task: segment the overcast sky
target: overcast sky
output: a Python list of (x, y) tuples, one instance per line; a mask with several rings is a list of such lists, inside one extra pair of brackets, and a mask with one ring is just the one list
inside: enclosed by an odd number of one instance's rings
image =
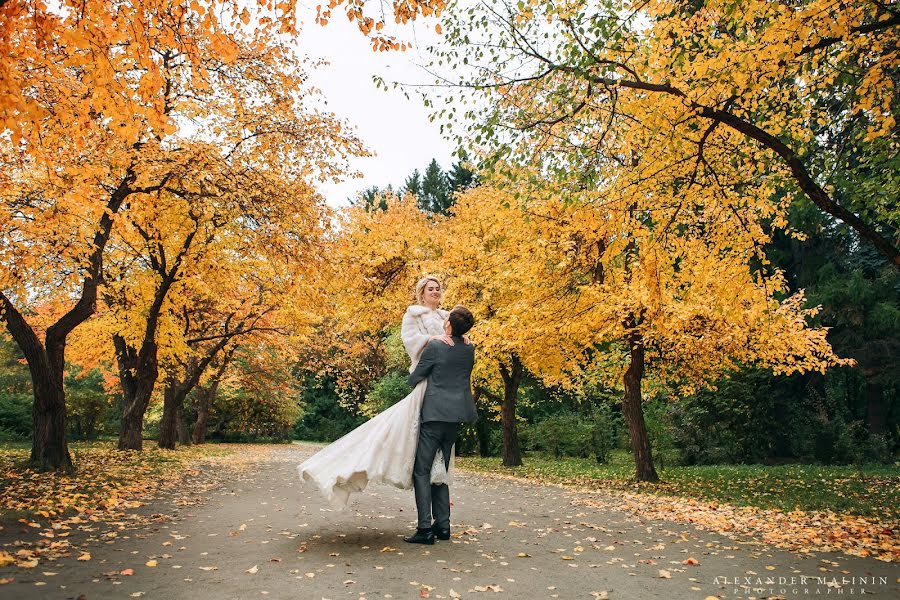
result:
[[(432, 80), (417, 64), (424, 64), (426, 60), (417, 49), (400, 52), (373, 52), (367, 39), (341, 14), (336, 13), (327, 26), (321, 27), (313, 22), (314, 8), (301, 7), (300, 14), (304, 21), (298, 42), (300, 50), (309, 57), (327, 59), (331, 64), (313, 71), (310, 75), (313, 84), (321, 89), (331, 111), (354, 126), (361, 140), (375, 156), (354, 161), (353, 166), (364, 175), (362, 179), (351, 179), (339, 184), (325, 184), (320, 188), (331, 206), (346, 205), (347, 199), (370, 186), (400, 185), (414, 168), (423, 171), (433, 157), (445, 170), (452, 164), (453, 145), (440, 136), (438, 124), (429, 122), (427, 110), (414, 94), (407, 100), (399, 90), (378, 90), (372, 80), (373, 75), (380, 75), (386, 82), (423, 83)], [(404, 29), (405, 39), (414, 39), (418, 47), (423, 49), (436, 40), (433, 20), (427, 20)]]

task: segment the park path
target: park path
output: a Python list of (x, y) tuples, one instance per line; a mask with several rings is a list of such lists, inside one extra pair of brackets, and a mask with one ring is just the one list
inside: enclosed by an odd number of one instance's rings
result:
[(798, 555), (770, 549), (749, 541), (737, 541), (683, 524), (647, 520), (614, 510), (602, 510), (578, 504), (596, 495), (560, 488), (459, 472), (452, 490), (453, 539), (430, 546), (412, 546), (401, 541), (415, 525), (413, 492), (372, 485), (346, 512), (332, 511), (315, 489), (299, 481), (294, 467), (318, 448), (300, 443), (276, 449), (255, 470), (239, 473), (219, 487), (207, 492), (203, 504), (180, 506), (161, 498), (143, 509), (157, 518), (150, 528), (121, 532), (108, 540), (98, 531), (89, 561), (78, 562), (75, 555), (28, 571), (0, 568), (0, 579), (14, 576), (14, 581), (0, 587), (3, 600), (141, 598), (172, 600), (395, 598), (589, 598), (631, 599), (824, 597), (870, 595), (877, 598), (900, 598), (900, 565), (836, 554)]

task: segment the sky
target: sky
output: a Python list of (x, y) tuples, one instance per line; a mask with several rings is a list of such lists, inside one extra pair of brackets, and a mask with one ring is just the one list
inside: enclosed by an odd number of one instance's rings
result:
[[(446, 171), (453, 162), (453, 145), (439, 134), (439, 124), (428, 122), (428, 111), (414, 93), (407, 99), (400, 90), (377, 89), (372, 77), (379, 74), (385, 82), (426, 83), (432, 80), (419, 65), (427, 61), (417, 48), (403, 52), (372, 52), (370, 43), (344, 15), (336, 13), (326, 27), (313, 23), (315, 11), (308, 3), (300, 8), (300, 17), (304, 22), (298, 38), (300, 52), (311, 58), (328, 60), (330, 64), (311, 71), (310, 76), (311, 83), (321, 89), (329, 109), (354, 127), (358, 136), (374, 157), (353, 160), (352, 166), (364, 176), (359, 179), (350, 179), (338, 184), (326, 183), (319, 186), (328, 204), (335, 207), (346, 205), (347, 200), (368, 187), (399, 186), (415, 168), (423, 172), (433, 157)], [(434, 21), (414, 23), (402, 31), (405, 39), (413, 39), (419, 49), (435, 42)]]

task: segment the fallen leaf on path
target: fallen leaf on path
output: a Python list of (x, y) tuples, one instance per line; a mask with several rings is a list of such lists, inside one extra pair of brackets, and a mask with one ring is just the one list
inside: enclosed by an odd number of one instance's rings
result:
[(82, 554), (78, 556), (76, 560), (81, 561), (90, 561), (91, 559), (91, 554), (88, 552), (83, 552)]
[(475, 586), (473, 591), (480, 592), (485, 592), (489, 591), (498, 592), (502, 592), (504, 591), (500, 585), (490, 584), (485, 586)]
[(158, 564), (156, 560), (152, 559), (150, 560), (149, 560), (144, 564), (148, 567), (156, 567)]
[(246, 573), (252, 574), (256, 574), (258, 571), (258, 565), (254, 565), (254, 566), (247, 570), (246, 569)]
[(682, 564), (687, 565), (698, 565), (699, 563), (700, 562), (695, 559), (696, 558), (690, 557), (689, 558), (683, 561), (682, 560)]
[(659, 570), (658, 573), (659, 578), (671, 579), (671, 573), (667, 570)]
[(198, 568), (201, 570), (208, 571), (214, 571), (218, 570), (218, 566), (202, 566)]
[(132, 576), (134, 573), (133, 569), (129, 568), (121, 571), (119, 574), (123, 576)]

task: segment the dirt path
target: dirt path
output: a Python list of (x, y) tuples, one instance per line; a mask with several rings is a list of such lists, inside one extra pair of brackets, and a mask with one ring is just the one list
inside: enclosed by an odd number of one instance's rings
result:
[(608, 598), (612, 599), (751, 598), (870, 595), (881, 598), (900, 597), (900, 565), (834, 554), (817, 554), (804, 557), (694, 529), (687, 525), (642, 519), (617, 511), (602, 511), (577, 504), (588, 495), (557, 488), (460, 473), (452, 491), (453, 539), (433, 546), (412, 546), (401, 541), (415, 527), (413, 492), (373, 486), (345, 512), (330, 511), (315, 489), (300, 483), (294, 467), (317, 448), (311, 445), (296, 444), (275, 451), (268, 462), (209, 493), (205, 504), (179, 507), (162, 500), (146, 508), (159, 516), (157, 524), (147, 530), (125, 532), (93, 544), (90, 561), (77, 561), (75, 556), (31, 570), (0, 569), (0, 578), (14, 577), (14, 581), (0, 587), (0, 599), (75, 598), (229, 599), (448, 598)]

